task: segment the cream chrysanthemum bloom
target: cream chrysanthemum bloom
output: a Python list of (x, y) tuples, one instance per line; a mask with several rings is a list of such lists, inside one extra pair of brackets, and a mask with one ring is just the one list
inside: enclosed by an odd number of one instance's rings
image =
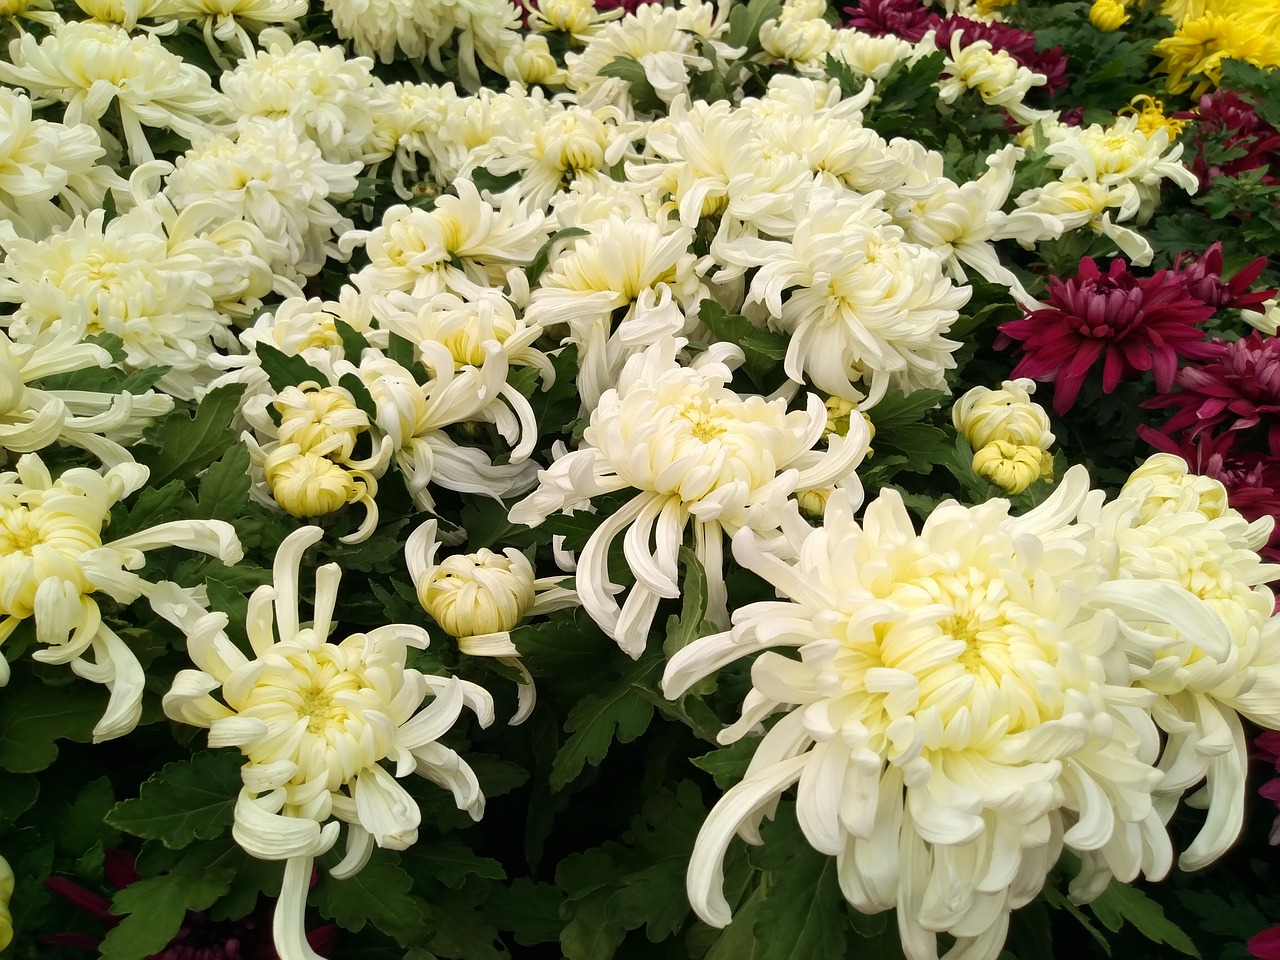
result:
[(881, 81), (898, 62), (911, 59), (916, 48), (909, 42), (893, 35), (875, 36), (853, 29), (842, 29), (837, 31), (836, 41), (830, 53), (836, 60), (849, 66), (856, 74)]
[(165, 193), (179, 209), (205, 200), (218, 205), (226, 219), (243, 219), (260, 228), (270, 245), (270, 263), (275, 273), (295, 282), (318, 273), (328, 258), (341, 256), (333, 239), (351, 229), (352, 223), (335, 209), (334, 202), (349, 199), (355, 190), (362, 163), (335, 164), (325, 161), (317, 144), (301, 137), (291, 120), (260, 117), (242, 118), (234, 136), (220, 135), (200, 141), (176, 161), (176, 168), (166, 182)]
[(527, 719), (536, 704), (536, 687), (509, 634), (525, 618), (579, 605), (576, 593), (559, 585), (563, 577), (536, 578), (530, 561), (516, 548), (506, 548), (501, 554), (485, 548), (475, 553), (452, 555), (437, 563), (436, 556), (441, 544), (437, 538), (437, 521), (427, 520), (408, 538), (405, 549), (406, 563), (422, 607), (444, 631), (457, 640), (459, 651), (469, 656), (492, 657), (518, 670), (522, 678), (518, 688), (518, 707), (509, 724), (515, 726)]
[(84, 390), (39, 389), (38, 381), (45, 377), (112, 365), (111, 356), (105, 349), (83, 340), (85, 327), (83, 308), (80, 323), (70, 322), (77, 312), (69, 309), (61, 327), (37, 331), (31, 339), (16, 343), (0, 332), (0, 447), (7, 453), (32, 453), (58, 442), (86, 449), (109, 468), (133, 459), (120, 442), (137, 440), (155, 418), (171, 411), (174, 404), (171, 396), (154, 392), (113, 394)]
[[(54, 480), (37, 453), (20, 457), (15, 472), (0, 473), (0, 644), (25, 620), (33, 618), (38, 649), (31, 656), (42, 663), (68, 664), (77, 675), (106, 686), (110, 692), (107, 709), (93, 730), (95, 743), (129, 733), (139, 721), (145, 676), (141, 665), (126, 643), (104, 622), (97, 594), (126, 605), (143, 596), (150, 598), (157, 587), (134, 572), (146, 563), (144, 551), (175, 546), (216, 556), (224, 563), (236, 563), (243, 554), (233, 526), (217, 520), (182, 520), (163, 523), (105, 544), (102, 539), (112, 506), (144, 485), (149, 469), (133, 462), (118, 464), (102, 474), (85, 468), (71, 468)], [(0, 682), (8, 682), (9, 668), (0, 656)]]
[(1039, 478), (1053, 479), (1053, 455), (1048, 451), (1054, 440), (1046, 410), (1029, 398), (1036, 386), (1029, 378), (1003, 382), (1001, 389), (993, 390), (982, 386), (974, 387), (958, 399), (952, 407), (952, 422), (958, 432), (963, 435), (974, 452), (972, 467), (975, 473), (1010, 493), (1021, 493)]
[(268, 30), (259, 38), (265, 49), (244, 57), (234, 69), (222, 75), (220, 86), (239, 115), (290, 119), (301, 134), (318, 145), (326, 162), (342, 164), (364, 159), (365, 142), (373, 135), (374, 117), (384, 107), (380, 85), (371, 72), (373, 62), (365, 57), (348, 58), (340, 47), (317, 45), (313, 40), (296, 43), (281, 30)]
[[(320, 528), (308, 525), (286, 536), (275, 555), (272, 585), (258, 587), (250, 597), (246, 626), (254, 657), (242, 653), (223, 632), (228, 618), (220, 612), (198, 616), (182, 592), (173, 590), (159, 612), (186, 632), (188, 651), (198, 669), (180, 670), (162, 704), (171, 719), (207, 729), (210, 747), (238, 747), (244, 755), (243, 786), (236, 803), (233, 837), (248, 853), (263, 860), (286, 860), (284, 882), (275, 912), (273, 932), (277, 952), (291, 960), (319, 960), (305, 938), (304, 917), (314, 858), (328, 851), (337, 840), (341, 822), (347, 823), (346, 856), (330, 872), (339, 878), (351, 877), (364, 867), (374, 846), (400, 850), (415, 843), (421, 815), (415, 800), (395, 779), (414, 772), (453, 791), (457, 806), (479, 820), (485, 803), (475, 774), (455, 752), (437, 742), (468, 706), (485, 726), (493, 720), (492, 700), (485, 690), (464, 680), (426, 675), (406, 667), (408, 648), (426, 648), (429, 639), (420, 626), (389, 624), (331, 642), (341, 571), (336, 563), (317, 569), (313, 618), (304, 624), (299, 610), (302, 553), (323, 537)], [(381, 764), (392, 761), (395, 775)]]
[[(768, 308), (771, 326), (791, 335), (783, 366), (789, 378), (800, 383), (807, 378), (824, 391), (859, 403), (865, 410), (878, 402), (890, 388), (905, 393), (924, 388), (945, 389), (945, 371), (955, 366), (952, 354), (959, 344), (944, 337), (972, 292), (946, 278), (941, 258), (929, 249), (904, 241), (902, 229), (888, 223), (889, 215), (876, 207), (880, 194), (861, 197), (816, 186), (795, 198), (794, 231), (786, 241), (747, 237), (712, 246), (712, 256), (729, 266), (720, 276), (759, 267), (750, 283), (748, 302), (761, 302)], [(865, 391), (852, 385), (858, 379)]]
[(945, 104), (955, 103), (967, 90), (975, 90), (986, 104), (1004, 108), (1018, 123), (1029, 124), (1055, 116), (1052, 111), (1036, 110), (1024, 105), (1023, 100), (1032, 88), (1046, 84), (1048, 78), (1021, 65), (1006, 51), (993, 49), (989, 41), (964, 42), (962, 30), (952, 35), (949, 53), (943, 73), (938, 82), (939, 100)]
[[(606, 391), (592, 413), (580, 449), (564, 455), (538, 474), (539, 488), (509, 511), (510, 521), (535, 526), (554, 513), (589, 509), (593, 498), (622, 490), (637, 494), (596, 527), (578, 559), (576, 587), (585, 611), (629, 655), (637, 659), (645, 649), (651, 624), (661, 599), (679, 597), (678, 552), (691, 525), (695, 552), (707, 573), (709, 619), (728, 623), (722, 560), (723, 536), (746, 528), (770, 536), (781, 525), (786, 503), (797, 491), (835, 486), (859, 487), (855, 472), (868, 447), (866, 422), (856, 419), (846, 436), (830, 438), (827, 450), (816, 449), (828, 421), (822, 399), (810, 393), (805, 410), (787, 411), (787, 400), (739, 395), (727, 386), (732, 376), (727, 360), (741, 361), (741, 352), (733, 345), (715, 344), (689, 367), (678, 364), (676, 355), (686, 341), (668, 337), (627, 361), (616, 387)], [(625, 560), (637, 580), (620, 609), (615, 597), (622, 589), (609, 578), (608, 557), (612, 545), (625, 529)]]
[(108, 145), (119, 142), (102, 128), (101, 121), (113, 102), (117, 104), (130, 162), (138, 164), (154, 158), (143, 127), (169, 129), (189, 140), (201, 139), (221, 126), (226, 101), (213, 88), (208, 74), (165, 48), (158, 38), (146, 33), (135, 37), (119, 26), (88, 21), (72, 21), (59, 26), (40, 42), (28, 33), (10, 43), (10, 63), (0, 61), (0, 80), (29, 89), (38, 101), (66, 103), (65, 123), (73, 126), (82, 122), (92, 126)]
[(220, 50), (220, 46), (234, 44), (237, 57), (251, 57), (254, 51), (254, 43), (250, 32), (256, 33), (272, 25), (292, 25), (308, 12), (308, 0), (166, 0), (162, 9), (165, 17), (180, 21), (194, 21), (201, 24), (206, 45), (220, 65), (230, 67)]
[[(1187, 802), (1208, 808), (1204, 827), (1178, 860), (1184, 869), (1198, 869), (1220, 856), (1237, 838), (1243, 823), (1248, 750), (1239, 714), (1266, 728), (1280, 728), (1280, 652), (1266, 634), (1275, 629), (1274, 594), (1265, 584), (1280, 578), (1280, 565), (1263, 563), (1257, 552), (1269, 536), (1275, 520), (1267, 516), (1251, 524), (1226, 504), (1225, 490), (1216, 481), (1190, 475), (1183, 460), (1165, 456), (1141, 467), (1115, 500), (1086, 517), (1118, 545), (1113, 580), (1098, 592), (1099, 600), (1120, 616), (1122, 644), (1133, 666), (1135, 686), (1159, 694), (1151, 715), (1167, 736), (1159, 766), (1166, 776), (1159, 788), (1159, 808), (1166, 821), (1185, 792), (1203, 782), (1203, 788)], [(1102, 870), (1093, 882), (1098, 890), (1106, 884), (1107, 874)]]
[(1093, 853), (1124, 879), (1161, 876), (1171, 867), (1172, 849), (1151, 797), (1162, 776), (1153, 767), (1160, 741), (1145, 709), (1152, 696), (1128, 689), (1128, 664), (1118, 644), (1115, 619), (1085, 603), (1107, 572), (1084, 537), (1059, 532), (1088, 496), (1088, 477), (1077, 467), (1049, 500), (1027, 515), (1012, 518), (1003, 499), (968, 508), (951, 501), (939, 505), (917, 533), (896, 490), (886, 490), (868, 506), (861, 525), (854, 518), (855, 501), (838, 492), (829, 499), (822, 528), (789, 525), (791, 562), (779, 558), (749, 529), (734, 537), (734, 557), (774, 586), (783, 599), (747, 605), (735, 613), (732, 631), (696, 640), (670, 658), (663, 681), (667, 696), (675, 697), (727, 664), (758, 651), (741, 720), (720, 734), (721, 743), (735, 742), (776, 711), (787, 712), (761, 739), (745, 777), (714, 807), (695, 842), (688, 878), (689, 897), (700, 917), (718, 927), (729, 923), (730, 909), (721, 892), (723, 856), (735, 833), (759, 844), (758, 826), (786, 790), (797, 784), (797, 816), (804, 836), (819, 852), (836, 856), (840, 889), (855, 908), (868, 914), (896, 908), (903, 951), (910, 960), (937, 960), (939, 933), (955, 937), (948, 959), (995, 960), (1004, 942), (1010, 911), (1035, 899), (1063, 848)]
[(697, 322), (697, 306), (707, 293), (696, 272), (692, 230), (674, 221), (626, 218), (616, 215), (594, 226), (590, 235), (578, 238), (543, 274), (525, 313), (527, 320), (546, 329), (566, 324), (571, 341), (577, 344), (580, 373), (577, 384), (584, 408), (591, 409), (604, 392), (615, 384), (627, 359), (654, 343), (692, 332)]
[(125, 188), (125, 182), (108, 166), (96, 163), (107, 153), (94, 129), (86, 124), (71, 126), (32, 118), (32, 101), (23, 94), (6, 88), (0, 90), (0, 127), (5, 135), (0, 147), (0, 215), (20, 237), (37, 241), (70, 224), (73, 216), (84, 215), (101, 206), (109, 188)]

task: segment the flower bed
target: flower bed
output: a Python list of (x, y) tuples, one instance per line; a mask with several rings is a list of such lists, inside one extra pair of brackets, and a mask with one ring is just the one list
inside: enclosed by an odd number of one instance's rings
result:
[(0, 768), (0, 955), (17, 958), (372, 960), (555, 958), (1034, 960), (1052, 956), (1280, 958), (1272, 826), (1280, 765), (1280, 337), (1280, 6), (1234, 0), (923, 5), (913, 0), (628, 3), (302, 0), (14, 0), (2, 12), (9, 47), (0, 74)]

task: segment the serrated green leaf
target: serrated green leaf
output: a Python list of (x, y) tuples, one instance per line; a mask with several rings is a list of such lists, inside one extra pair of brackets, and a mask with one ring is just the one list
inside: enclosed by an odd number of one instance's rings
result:
[(1162, 907), (1133, 886), (1113, 880), (1111, 884), (1103, 894), (1089, 904), (1090, 909), (1103, 925), (1113, 932), (1118, 931), (1124, 923), (1129, 923), (1150, 940), (1156, 943), (1165, 944), (1188, 956), (1199, 958), (1200, 954), (1195, 945), (1183, 930), (1165, 916)]
[(608, 920), (608, 904), (613, 895), (612, 889), (602, 889), (590, 894), (586, 897), (566, 906), (569, 915), (560, 935), (560, 943), (565, 960), (611, 960), (627, 934), (625, 928)]
[(633, 687), (660, 672), (663, 660), (657, 657), (648, 657), (638, 662), (602, 694), (587, 696), (571, 710), (566, 720), (565, 731), (571, 734), (557, 753), (551, 769), (550, 782), (553, 790), (559, 790), (578, 777), (585, 766), (600, 764), (615, 738), (620, 743), (630, 742), (644, 733), (652, 718), (655, 707)]
[(182, 480), (174, 480), (162, 486), (148, 486), (143, 489), (130, 509), (125, 522), (112, 528), (117, 536), (142, 530), (175, 517), (190, 516), (195, 503)]
[(267, 375), (271, 387), (278, 392), (289, 386), (295, 386), (310, 381), (321, 382), (325, 378), (301, 356), (286, 354), (272, 345), (260, 342), (255, 347), (255, 353), (263, 370)]
[(723, 41), (730, 47), (747, 47), (745, 57), (760, 51), (759, 33), (763, 24), (770, 20), (777, 19), (783, 8), (782, 0), (750, 0), (745, 4), (736, 4), (730, 9), (729, 26)]
[(112, 913), (129, 915), (109, 932), (100, 945), (99, 960), (143, 960), (161, 951), (173, 940), (188, 912), (203, 910), (209, 907), (230, 888), (233, 872), (230, 867), (212, 869), (182, 870), (133, 883), (116, 893), (112, 901)]
[(439, 956), (464, 960), (510, 960), (510, 956), (493, 922), (482, 912), (481, 905), (493, 885), (485, 884), (460, 891), (446, 890), (432, 896), (426, 906), (427, 922), (435, 930), (427, 941), (428, 948)]
[(699, 304), (699, 318), (712, 332), (720, 342), (732, 343), (743, 348), (745, 357), (743, 369), (752, 380), (758, 384), (776, 367), (776, 359), (766, 353), (747, 348), (746, 343), (761, 344), (768, 342), (765, 338), (775, 336), (757, 327), (743, 316), (730, 314), (716, 301), (707, 298)]
[(447, 887), (461, 888), (469, 877), (475, 876), (487, 879), (504, 880), (506, 876), (501, 864), (495, 860), (477, 855), (471, 848), (461, 841), (450, 837), (422, 840), (401, 855), (402, 863), (419, 876), (428, 876)]
[(245, 388), (245, 384), (229, 384), (210, 391), (200, 402), (192, 418), (180, 410), (170, 414), (146, 433), (147, 444), (135, 448), (135, 457), (151, 469), (149, 485), (161, 486), (175, 479), (191, 479), (223, 454), (237, 439), (230, 426)]
[(39, 780), (34, 776), (27, 774), (13, 774), (0, 770), (0, 825), (15, 820), (33, 806), (40, 792)]
[(755, 933), (764, 948), (759, 955), (759, 960), (844, 960), (848, 928), (845, 902), (838, 884), (835, 859), (814, 851), (800, 832), (792, 815), (767, 825), (764, 847), (751, 851), (752, 855), (767, 871), (761, 879), (761, 891)]
[(236, 798), (241, 788), (240, 771), (244, 758), (231, 751), (209, 752), (196, 753), (191, 759), (169, 763), (141, 785), (139, 798), (126, 800), (116, 805), (107, 816), (107, 822), (118, 829), (139, 837), (160, 840), (166, 847), (179, 849), (198, 839), (210, 840), (220, 836), (232, 822)]
[(316, 902), (321, 914), (344, 929), (356, 932), (371, 924), (394, 938), (404, 947), (422, 934), (425, 927), (424, 902), (410, 895), (413, 882), (408, 873), (400, 867), (395, 855), (376, 851), (369, 863), (351, 879), (337, 880), (326, 875), (317, 888)]
[(937, 427), (922, 423), (908, 423), (896, 426), (891, 430), (877, 431), (875, 443), (878, 448), (895, 452), (907, 458), (902, 468), (916, 473), (928, 473), (937, 465), (948, 461), (952, 452), (952, 445), (946, 433)]
[(589, 231), (579, 227), (565, 227), (554, 232), (543, 244), (525, 270), (526, 276), (531, 286), (536, 285), (542, 274), (548, 267), (553, 251), (567, 240), (589, 235)]
[(1090, 935), (1108, 958), (1112, 955), (1110, 944), (1105, 935), (1095, 927), (1087, 916), (1072, 902), (1051, 884), (1046, 884), (1042, 892), (1045, 902), (1054, 908), (1063, 910), (1073, 917)]
[(716, 632), (714, 627), (705, 620), (708, 594), (706, 573), (695, 552), (681, 545), (678, 556), (680, 565), (685, 569), (680, 585), (682, 590), (682, 606), (680, 614), (669, 616), (666, 626), (666, 637), (663, 647), (664, 654), (669, 657), (699, 637)]
[(881, 431), (891, 431), (902, 426), (918, 422), (931, 410), (937, 407), (945, 394), (940, 390), (923, 389), (907, 394), (888, 394), (873, 408), (867, 412), (877, 430), (877, 438)]
[(0, 769), (15, 773), (31, 773), (44, 770), (56, 759), (58, 752), (56, 741), (62, 738), (85, 744), (92, 739), (92, 731), (106, 708), (107, 694), (101, 687), (80, 682), (58, 688), (48, 687), (32, 680), (20, 686), (6, 688), (0, 698)]
[(690, 760), (695, 766), (711, 774), (717, 786), (722, 790), (727, 789), (741, 780), (760, 741), (755, 737), (745, 737), (730, 745)]
[(249, 499), (251, 480), (249, 473), (250, 461), (248, 449), (243, 443), (236, 443), (216, 462), (205, 473), (200, 480), (197, 500), (199, 517), (232, 521), (240, 518)]
[(564, 925), (560, 912), (564, 901), (564, 894), (555, 884), (538, 882), (523, 877), (514, 879), (510, 886), (494, 887), (484, 905), (491, 919), (500, 930), (510, 932), (517, 943), (527, 946), (558, 941)]

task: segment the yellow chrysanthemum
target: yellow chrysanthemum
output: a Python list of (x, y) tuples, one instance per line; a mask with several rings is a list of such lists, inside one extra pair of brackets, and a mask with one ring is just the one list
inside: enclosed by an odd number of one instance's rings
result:
[(1185, 125), (1187, 121), (1174, 119), (1164, 113), (1164, 102), (1144, 94), (1133, 97), (1129, 105), (1118, 111), (1118, 116), (1132, 115), (1137, 117), (1137, 129), (1148, 137), (1152, 137), (1158, 131), (1163, 129), (1167, 132), (1170, 142), (1178, 136)]
[(1185, 20), (1172, 35), (1156, 44), (1152, 51), (1163, 59), (1152, 73), (1168, 73), (1166, 85), (1170, 92), (1181, 93), (1191, 89), (1192, 95), (1197, 97), (1222, 82), (1222, 61), (1229, 59), (1243, 61), (1258, 67), (1264, 67), (1280, 64), (1280, 40), (1269, 26), (1274, 26), (1275, 15), (1266, 10), (1251, 15), (1242, 10), (1232, 10), (1224, 12), (1207, 12), (1200, 16)]

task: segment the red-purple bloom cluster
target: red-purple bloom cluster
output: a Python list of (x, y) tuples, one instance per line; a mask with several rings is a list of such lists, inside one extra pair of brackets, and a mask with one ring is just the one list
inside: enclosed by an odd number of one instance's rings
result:
[(597, 10), (605, 11), (619, 8), (623, 8), (627, 13), (632, 13), (640, 6), (661, 2), (661, 0), (596, 0), (594, 5)]
[(1175, 260), (1174, 267), (1193, 295), (1215, 308), (1251, 309), (1259, 307), (1278, 293), (1276, 289), (1248, 290), (1267, 266), (1267, 256), (1258, 257), (1228, 280), (1223, 277), (1222, 243), (1216, 242), (1203, 253), (1183, 265), (1186, 254), (1180, 254)]
[(1246, 946), (1251, 956), (1260, 960), (1280, 960), (1280, 927), (1272, 927), (1259, 932), (1247, 942)]
[[(260, 909), (238, 921), (215, 921), (203, 912), (188, 912), (173, 940), (163, 949), (145, 960), (280, 960), (273, 942), (271, 914), (272, 904), (264, 902)], [(120, 923), (122, 918), (111, 913), (108, 899), (66, 878), (55, 877), (43, 881), (46, 887), (94, 917), (109, 931)], [(118, 890), (142, 879), (135, 868), (133, 855), (117, 848), (104, 853), (104, 873), (109, 883)], [(61, 947), (98, 954), (102, 939), (73, 931), (46, 936), (42, 942), (48, 946)], [(319, 953), (329, 953), (337, 945), (338, 931), (337, 925), (329, 924), (307, 933), (307, 941)]]
[(1228, 431), (1245, 430), (1266, 422), (1270, 446), (1280, 445), (1280, 338), (1263, 336), (1256, 331), (1236, 341), (1213, 340), (1207, 345), (1213, 352), (1204, 363), (1184, 366), (1177, 374), (1175, 391), (1148, 401), (1144, 406), (1154, 409), (1174, 408), (1175, 412), (1161, 431), (1170, 436), (1189, 429), (1190, 438), (1225, 423)]
[(1046, 76), (1048, 90), (1063, 88), (1068, 83), (1066, 58), (1060, 46), (1045, 50), (1037, 50), (1035, 34), (1002, 23), (985, 23), (957, 16), (943, 18), (916, 0), (863, 0), (858, 6), (845, 8), (846, 25), (874, 35), (895, 35), (914, 43), (918, 41), (930, 30), (936, 31), (935, 41), (940, 49), (949, 49), (953, 34), (963, 31), (965, 44), (984, 40), (990, 43), (993, 49), (1005, 51), (1024, 67)]
[[(1233, 91), (1219, 90), (1201, 97), (1195, 109), (1173, 114), (1175, 118), (1194, 121), (1195, 158), (1191, 165), (1203, 190), (1218, 176), (1234, 177), (1259, 168), (1267, 169), (1262, 182), (1271, 184), (1280, 183), (1280, 132), (1260, 118), (1253, 106)], [(1216, 142), (1224, 149), (1244, 150), (1243, 156), (1211, 164), (1204, 157), (1206, 146)]]
[[(1154, 448), (1183, 457), (1193, 473), (1218, 480), (1226, 487), (1229, 504), (1248, 520), (1253, 521), (1265, 516), (1280, 518), (1280, 444), (1272, 442), (1267, 451), (1235, 450), (1240, 433), (1229, 431), (1216, 435), (1207, 431), (1194, 436), (1185, 432), (1176, 443), (1170, 436), (1145, 426), (1139, 426), (1138, 435)], [(1273, 562), (1280, 562), (1280, 521), (1271, 533), (1270, 542), (1259, 551), (1263, 557)]]
[(1113, 392), (1121, 381), (1151, 370), (1158, 389), (1165, 393), (1173, 386), (1180, 358), (1209, 359), (1216, 350), (1206, 342), (1202, 324), (1211, 317), (1215, 309), (1191, 294), (1177, 273), (1165, 269), (1146, 279), (1134, 276), (1123, 259), (1114, 260), (1104, 275), (1092, 258), (1084, 257), (1076, 276), (1067, 280), (1051, 277), (1045, 307), (1028, 313), (1023, 319), (1002, 324), (997, 347), (1020, 341), (1022, 356), (1011, 375), (1055, 384), (1053, 410), (1060, 415), (1071, 409), (1088, 375), (1099, 359), (1103, 359), (1102, 386), (1105, 393)]
[[(1280, 927), (1271, 927), (1260, 932), (1251, 938), (1246, 945), (1251, 955), (1259, 960), (1280, 960)], [(1276, 772), (1280, 774), (1280, 733), (1267, 731), (1258, 735), (1254, 741), (1256, 757), (1271, 764)], [(1263, 784), (1259, 789), (1259, 794), (1280, 807), (1280, 775)], [(1273, 823), (1270, 840), (1273, 845), (1280, 844), (1280, 814)]]

